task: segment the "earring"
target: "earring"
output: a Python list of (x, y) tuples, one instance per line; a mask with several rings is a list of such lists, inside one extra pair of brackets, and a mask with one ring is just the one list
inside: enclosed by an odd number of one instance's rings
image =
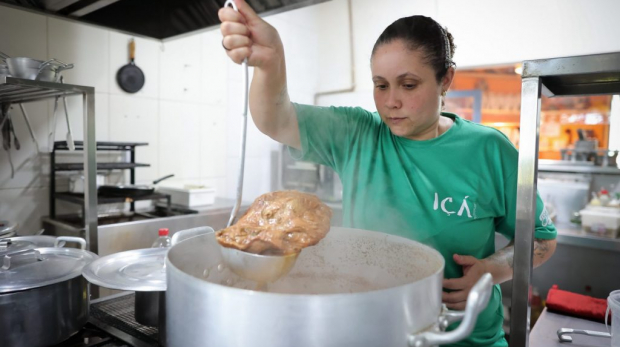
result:
[(445, 89), (444, 92), (443, 90), (441, 94), (444, 98), (446, 96), (447, 92)]

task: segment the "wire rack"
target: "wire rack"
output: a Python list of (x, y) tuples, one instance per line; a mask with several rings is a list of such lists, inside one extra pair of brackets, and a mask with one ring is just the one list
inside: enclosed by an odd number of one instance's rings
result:
[(4, 76), (0, 76), (0, 103), (23, 103), (42, 100), (59, 96), (79, 95), (89, 91), (93, 87), (88, 87), (50, 82), (38, 81)]
[(146, 326), (140, 324), (135, 321), (134, 309), (135, 295), (134, 293), (91, 304), (91, 315), (101, 321), (138, 339), (154, 346), (158, 346), (158, 328)]

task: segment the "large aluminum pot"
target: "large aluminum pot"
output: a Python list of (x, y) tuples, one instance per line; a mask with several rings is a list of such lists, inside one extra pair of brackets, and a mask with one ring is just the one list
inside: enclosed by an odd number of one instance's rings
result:
[[(166, 305), (167, 347), (214, 346), (222, 347), (243, 346), (288, 347), (333, 346), (426, 346), (456, 342), (468, 336), (472, 331), (477, 315), (487, 305), (492, 287), (492, 280), (489, 274), (485, 275), (471, 291), (466, 312), (445, 312), (441, 300), (444, 259), (436, 250), (417, 242), (388, 234), (355, 229), (333, 228), (318, 245), (304, 249), (290, 273), (276, 282), (269, 285), (267, 292), (256, 291), (257, 283), (237, 277), (226, 266), (213, 233), (194, 237), (173, 246), (170, 250), (166, 261), (167, 281)], [(441, 332), (450, 322), (464, 320), (454, 332)]]
[[(57, 237), (53, 247), (27, 248), (4, 254), (0, 271), (0, 346), (23, 347), (35, 347), (55, 345), (68, 338), (79, 330), (88, 321), (89, 305), (88, 283), (81, 275), (82, 267), (97, 258), (97, 254), (84, 250), (86, 244), (84, 239), (72, 237)], [(60, 242), (79, 242), (82, 249), (60, 247)]]

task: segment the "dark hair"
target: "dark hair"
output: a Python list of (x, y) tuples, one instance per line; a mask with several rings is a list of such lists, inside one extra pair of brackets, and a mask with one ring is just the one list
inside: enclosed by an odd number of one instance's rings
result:
[(424, 61), (432, 67), (436, 74), (436, 78), (438, 82), (445, 76), (449, 68), (457, 66), (452, 59), (455, 49), (454, 41), (452, 35), (431, 18), (425, 16), (417, 15), (398, 19), (386, 28), (376, 41), (372, 51), (372, 56), (374, 56), (375, 52), (381, 45), (389, 43), (396, 40), (403, 40), (409, 49), (413, 51), (421, 49), (424, 54)]

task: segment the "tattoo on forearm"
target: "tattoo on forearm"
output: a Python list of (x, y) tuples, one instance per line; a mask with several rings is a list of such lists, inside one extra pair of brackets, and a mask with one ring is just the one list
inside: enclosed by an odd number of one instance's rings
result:
[(546, 240), (539, 239), (535, 239), (534, 244), (534, 256), (535, 258), (544, 259), (549, 251), (549, 242)]
[(509, 245), (504, 248), (497, 251), (494, 254), (487, 258), (488, 261), (501, 266), (509, 266), (513, 270), (514, 248), (514, 244), (512, 241)]
[[(513, 270), (514, 250), (514, 243), (512, 242), (504, 248), (497, 251), (494, 254), (487, 258), (488, 261), (493, 263), (497, 265), (507, 265)], [(539, 239), (535, 239), (534, 244), (534, 261), (544, 260), (547, 256), (550, 250), (549, 244), (548, 240)]]

